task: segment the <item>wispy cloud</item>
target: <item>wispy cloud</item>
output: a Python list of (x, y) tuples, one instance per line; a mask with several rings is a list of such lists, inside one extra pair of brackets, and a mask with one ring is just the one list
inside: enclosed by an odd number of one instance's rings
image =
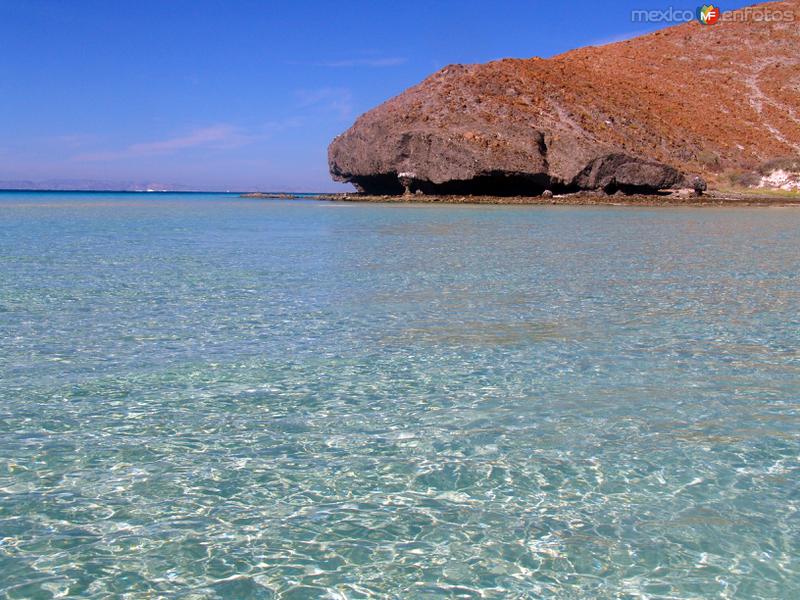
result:
[(227, 149), (240, 147), (250, 142), (253, 138), (234, 126), (222, 124), (193, 130), (185, 135), (167, 138), (148, 142), (132, 144), (121, 150), (83, 154), (75, 157), (76, 160), (91, 161), (99, 161), (173, 154), (187, 149), (198, 148)]
[(290, 63), (293, 64), (303, 64), (308, 66), (312, 66), (330, 68), (350, 68), (357, 67), (382, 68), (398, 66), (406, 63), (408, 59), (401, 57), (388, 57), (384, 58), (355, 58), (302, 63)]
[(99, 136), (92, 134), (85, 134), (79, 133), (77, 134), (68, 134), (48, 136), (42, 139), (43, 142), (51, 145), (72, 148), (79, 148), (96, 142), (99, 138)]
[(295, 91), (299, 108), (305, 109), (309, 109), (313, 108), (320, 112), (333, 113), (343, 119), (349, 118), (353, 113), (353, 96), (351, 91), (346, 88), (332, 87), (325, 87), (309, 90), (299, 90)]

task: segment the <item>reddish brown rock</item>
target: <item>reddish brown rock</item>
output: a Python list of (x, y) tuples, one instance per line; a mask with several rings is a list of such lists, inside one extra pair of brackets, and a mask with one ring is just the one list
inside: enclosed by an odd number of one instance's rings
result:
[(359, 189), (374, 194), (413, 192), (464, 194), (537, 194), (548, 188), (557, 192), (599, 188), (607, 191), (644, 192), (685, 184), (698, 174), (713, 182), (717, 171), (760, 163), (771, 158), (800, 153), (800, 0), (758, 5), (765, 10), (786, 12), (796, 20), (759, 20), (738, 10), (732, 19), (708, 27), (695, 22), (676, 26), (625, 42), (576, 50), (550, 59), (508, 59), (480, 65), (452, 65), (360, 117), (352, 127), (333, 141), (329, 149), (330, 170), (335, 180), (351, 182)]

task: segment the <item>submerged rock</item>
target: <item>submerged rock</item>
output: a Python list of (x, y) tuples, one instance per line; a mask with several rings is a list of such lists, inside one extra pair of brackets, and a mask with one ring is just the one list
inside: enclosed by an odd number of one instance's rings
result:
[[(800, 123), (787, 108), (800, 105), (800, 27), (789, 21), (750, 21), (735, 18), (710, 26), (688, 23), (616, 44), (581, 49), (549, 59), (508, 59), (480, 65), (451, 65), (367, 113), (329, 145), (329, 164), (332, 177), (367, 193), (396, 195), (404, 193), (529, 196), (549, 190), (557, 194), (586, 190), (602, 190), (608, 193), (650, 193), (657, 190), (690, 185), (691, 173), (709, 177), (707, 156), (714, 154), (714, 170), (796, 152), (800, 145)], [(775, 4), (800, 18), (800, 0)]]

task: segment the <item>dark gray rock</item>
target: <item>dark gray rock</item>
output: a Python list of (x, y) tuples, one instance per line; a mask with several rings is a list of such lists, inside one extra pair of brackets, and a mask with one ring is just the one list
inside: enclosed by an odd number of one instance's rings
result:
[(601, 189), (609, 193), (620, 191), (627, 193), (639, 193), (669, 188), (681, 182), (683, 177), (675, 168), (659, 163), (636, 158), (622, 153), (617, 153), (600, 157), (590, 162), (574, 180), (574, 185), (581, 189)]
[(702, 196), (707, 189), (707, 183), (702, 177), (696, 176), (691, 180), (691, 186), (696, 196)]

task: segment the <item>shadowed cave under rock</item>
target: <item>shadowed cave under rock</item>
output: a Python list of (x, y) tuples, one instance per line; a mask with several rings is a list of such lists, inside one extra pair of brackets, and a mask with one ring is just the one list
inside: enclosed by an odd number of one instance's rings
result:
[[(500, 172), (493, 172), (465, 180), (455, 180), (439, 183), (422, 180), (412, 180), (408, 185), (408, 191), (413, 194), (420, 193), (427, 195), (460, 195), (469, 196), (528, 197), (541, 196), (547, 189), (554, 194), (563, 194), (601, 190), (608, 194), (619, 192), (629, 195), (641, 194), (648, 195), (662, 195), (658, 188), (636, 185), (625, 185), (613, 180), (600, 187), (585, 187), (575, 184), (567, 185), (553, 181), (546, 175), (534, 175)], [(405, 187), (395, 173), (365, 176), (355, 176), (348, 180), (356, 187), (358, 192), (369, 195), (385, 195), (396, 196), (405, 194)]]
[[(435, 183), (425, 180), (411, 179), (407, 187), (411, 193), (420, 192), (427, 195), (441, 195), (510, 196), (540, 196), (546, 189), (558, 193), (578, 191), (576, 187), (556, 184), (546, 175), (533, 175), (498, 171), (484, 174), (465, 180), (453, 180), (441, 183)], [(405, 191), (405, 187), (396, 173), (387, 173), (367, 176), (354, 176), (349, 180), (360, 192), (372, 195), (402, 195)]]

